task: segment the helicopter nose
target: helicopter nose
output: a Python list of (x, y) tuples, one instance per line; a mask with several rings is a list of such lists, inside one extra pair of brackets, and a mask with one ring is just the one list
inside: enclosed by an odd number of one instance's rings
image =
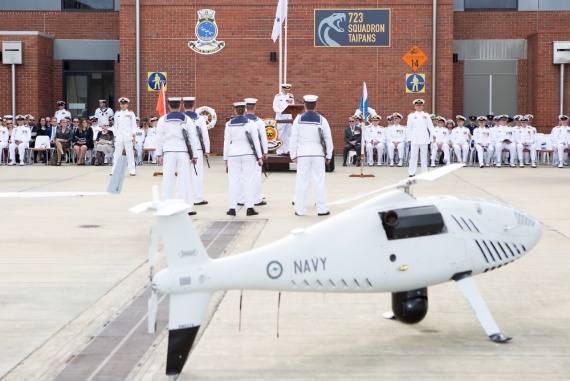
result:
[(515, 210), (515, 216), (517, 220), (518, 224), (518, 228), (514, 229), (510, 232), (513, 238), (517, 240), (521, 244), (525, 247), (526, 251), (528, 251), (536, 245), (540, 239), (542, 232), (542, 227), (539, 221), (526, 213), (519, 210)]

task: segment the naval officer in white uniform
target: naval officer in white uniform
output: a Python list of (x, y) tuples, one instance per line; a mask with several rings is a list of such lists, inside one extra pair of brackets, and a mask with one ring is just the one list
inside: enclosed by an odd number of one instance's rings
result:
[[(191, 119), (195, 126), (194, 128), (198, 144), (196, 148), (198, 154), (195, 166), (195, 170), (191, 170), (192, 176), (194, 199), (194, 205), (206, 205), (209, 203), (204, 198), (204, 158), (208, 158), (210, 153), (210, 142), (206, 120), (202, 115), (195, 113), (195, 97), (183, 97), (184, 114)], [(204, 147), (201, 146), (203, 142)]]
[(435, 141), (435, 133), (433, 124), (429, 114), (423, 111), (423, 107), (426, 102), (422, 99), (417, 99), (413, 101), (416, 111), (409, 114), (407, 122), (408, 134), (410, 142), (410, 146), (409, 177), (414, 177), (417, 171), (418, 155), (419, 150), (420, 156), (422, 173), (427, 172), (428, 170), (428, 144)]
[(136, 117), (134, 113), (128, 109), (130, 101), (127, 97), (121, 97), (119, 100), (121, 110), (116, 113), (114, 117), (114, 122), (113, 131), (115, 138), (115, 148), (113, 160), (113, 167), (111, 173), (112, 174), (124, 148), (126, 153), (129, 172), (131, 176), (135, 176), (136, 172), (135, 167), (134, 152), (133, 145), (135, 134), (137, 130)]
[(66, 103), (67, 102), (61, 101), (56, 102), (58, 109), (54, 114), (54, 118), (56, 118), (58, 124), (59, 124), (61, 120), (67, 118), (71, 119), (71, 113), (67, 110), (65, 109)]
[(318, 95), (305, 95), (304, 100), (305, 112), (295, 118), (292, 129), (290, 147), (291, 160), (297, 164), (296, 183), (294, 200), (295, 214), (301, 216), (305, 214), (307, 208), (309, 186), (312, 182), (313, 194), (319, 216), (329, 215), (330, 211), (326, 203), (325, 172), (325, 164), (331, 161), (333, 150), (333, 143), (329, 124), (327, 120), (315, 111)]
[(262, 166), (261, 148), (257, 131), (254, 123), (244, 116), (246, 103), (244, 102), (235, 102), (234, 107), (236, 116), (226, 123), (224, 135), (224, 159), (229, 179), (229, 209), (226, 213), (231, 216), (235, 216), (239, 193), (242, 185), (243, 187), (246, 208), (247, 206), (247, 216), (257, 215), (258, 213), (254, 208), (254, 174), (256, 165)]
[[(267, 135), (265, 129), (265, 122), (255, 114), (255, 110), (257, 99), (253, 98), (245, 98), (246, 106), (246, 112), (245, 116), (252, 121), (255, 125), (260, 142), (261, 150), (263, 159), (266, 160), (268, 155), (268, 150)], [(254, 202), (255, 206), (262, 206), (268, 204), (263, 199), (261, 188), (262, 172), (262, 166), (258, 166), (255, 168), (254, 179)]]
[[(190, 179), (191, 164), (195, 164), (199, 153), (197, 149), (199, 143), (196, 137), (194, 123), (181, 110), (181, 106), (182, 98), (173, 98), (168, 98), (170, 112), (160, 118), (158, 122), (156, 134), (156, 153), (159, 164), (163, 165), (163, 177), (162, 196), (163, 200), (176, 198), (184, 200), (190, 208), (189, 215), (194, 215), (197, 213), (192, 210), (194, 201)], [(183, 134), (184, 129), (188, 136), (192, 150), (193, 157), (190, 156)], [(174, 191), (176, 187), (176, 197), (174, 197)], [(176, 181), (176, 172), (178, 173), (177, 182)]]
[(294, 96), (290, 92), (292, 84), (281, 84), (281, 92), (274, 97), (273, 108), (276, 114), (278, 134), (279, 139), (283, 142), (283, 146), (276, 151), (277, 154), (287, 154), (289, 150), (291, 131), (292, 125), (290, 124), (279, 123), (279, 120), (292, 119), (292, 114), (283, 114), (283, 111), (290, 105), (294, 105)]

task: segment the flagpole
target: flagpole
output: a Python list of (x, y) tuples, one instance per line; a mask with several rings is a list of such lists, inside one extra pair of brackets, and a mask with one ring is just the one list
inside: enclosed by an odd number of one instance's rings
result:
[(368, 109), (368, 94), (366, 84), (364, 81), (363, 86), (363, 92), (360, 103), (359, 108), (363, 117), (363, 122), (361, 126), (361, 143), (360, 166), (360, 174), (352, 174), (348, 177), (358, 177), (362, 178), (367, 177), (376, 177), (372, 174), (364, 174), (363, 170), (364, 164), (365, 159), (364, 158), (365, 147), (364, 140), (365, 124), (367, 119)]
[(287, 83), (287, 51), (288, 53), (287, 46), (288, 37), (287, 39), (288, 28), (288, 15), (286, 15), (284, 30), (285, 28), (285, 34), (284, 61), (283, 79), (283, 83)]
[[(282, 30), (282, 23), (278, 26), (280, 27), (279, 40), (279, 85), (278, 83), (279, 89), (279, 93), (281, 88), (281, 84), (284, 83), (283, 80), (283, 44), (282, 37), (283, 33), (281, 32)], [(278, 6), (279, 19), (282, 20), (282, 8), (279, 3)]]

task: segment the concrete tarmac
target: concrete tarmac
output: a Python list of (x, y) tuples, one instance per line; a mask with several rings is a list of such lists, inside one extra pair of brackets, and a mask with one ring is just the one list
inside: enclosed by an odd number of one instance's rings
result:
[[(282, 293), (279, 309), (277, 292), (244, 291), (240, 327), (239, 292), (218, 293), (210, 308), (211, 318), (178, 380), (243, 380), (260, 379), (299, 380), (330, 379), (389, 380), (393, 379), (454, 380), (567, 380), (570, 373), (570, 299), (567, 289), (570, 272), (570, 208), (567, 195), (570, 188), (570, 170), (541, 165), (537, 168), (463, 168), (434, 182), (412, 186), (414, 196), (443, 194), (475, 196), (506, 202), (535, 216), (543, 225), (543, 238), (529, 254), (511, 265), (475, 278), (482, 294), (502, 331), (514, 339), (506, 344), (494, 344), (486, 336), (457, 286), (451, 282), (429, 288), (429, 314), (420, 324), (409, 326), (382, 318), (382, 313), (391, 309), (390, 294), (354, 294)], [(149, 230), (155, 219), (149, 214), (133, 215), (127, 208), (151, 199), (150, 188), (162, 180), (152, 176), (158, 166), (146, 165), (137, 168), (137, 177), (127, 177), (120, 196), (31, 199), (0, 199), (0, 380), (50, 380), (148, 285), (148, 252)], [(205, 195), (210, 204), (194, 207), (198, 213), (193, 219), (199, 232), (215, 221), (242, 220), (252, 223), (238, 235), (224, 255), (232, 255), (286, 236), (293, 228), (309, 226), (346, 210), (357, 203), (332, 207), (329, 217), (318, 217), (310, 195), (307, 216), (295, 217), (292, 202), (296, 173), (273, 172), (263, 179), (263, 191), (269, 205), (257, 208), (259, 216), (247, 217), (242, 207), (235, 218), (227, 216), (227, 178), (221, 157), (213, 157), (205, 174)], [(0, 192), (23, 191), (105, 190), (109, 177), (109, 167), (0, 166)], [(374, 178), (348, 178), (359, 169), (337, 166), (336, 172), (327, 175), (327, 200), (331, 201), (386, 186), (407, 177), (407, 168), (365, 167), (363, 172), (376, 174)], [(164, 334), (128, 378), (134, 380), (165, 380), (166, 338)], [(346, 226), (346, 236), (334, 239), (357, 239), (360, 226)]]

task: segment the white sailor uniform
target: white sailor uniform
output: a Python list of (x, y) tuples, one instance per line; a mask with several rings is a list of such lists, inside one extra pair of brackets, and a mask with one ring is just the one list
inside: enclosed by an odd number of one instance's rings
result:
[[(310, 111), (297, 116), (294, 121), (292, 129), (290, 145), (291, 159), (297, 159), (297, 163), (296, 184), (294, 202), (295, 212), (299, 215), (304, 215), (307, 209), (309, 185), (312, 184), (313, 191), (313, 195), (317, 208), (317, 213), (322, 214), (329, 212), (326, 202), (325, 173), (325, 161), (332, 159), (333, 145), (330, 128), (327, 120), (316, 112)], [(322, 143), (319, 131), (321, 128), (326, 146), (326, 154)]]
[(98, 120), (98, 124), (101, 125), (105, 123), (109, 124), (109, 118), (115, 115), (112, 109), (107, 107), (105, 108), (97, 108), (94, 115)]
[(557, 135), (557, 142), (556, 147), (558, 151), (558, 167), (561, 168), (564, 166), (564, 152), (566, 149), (570, 149), (570, 126), (560, 126)]
[(377, 149), (377, 165), (380, 166), (382, 165), (382, 160), (384, 153), (388, 132), (384, 127), (371, 125), (364, 129), (364, 143), (366, 147), (367, 160), (367, 164), (372, 167), (373, 163), (373, 149)]
[[(236, 209), (240, 189), (243, 184), (245, 202), (244, 203), (248, 209), (254, 207), (254, 174), (257, 164), (257, 156), (261, 157), (261, 150), (258, 133), (254, 123), (244, 116), (237, 116), (226, 123), (224, 135), (224, 159), (228, 164), (229, 188), (229, 209)], [(250, 135), (254, 145), (255, 152), (253, 151), (248, 138), (246, 132)]]
[(132, 111), (126, 110), (120, 110), (115, 115), (115, 123), (112, 131), (113, 131), (115, 138), (115, 148), (113, 160), (113, 167), (111, 172), (112, 174), (120, 156), (122, 155), (123, 147), (126, 153), (128, 164), (129, 174), (134, 175), (136, 170), (135, 165), (133, 143), (133, 137), (137, 129), (136, 122), (136, 116)]
[[(143, 158), (143, 152), (144, 144), (148, 136), (156, 136), (156, 130), (153, 126), (146, 129), (142, 128), (137, 128), (135, 135), (135, 148), (137, 153), (136, 164), (138, 165), (142, 164)], [(155, 151), (150, 151), (152, 161), (154, 161)]]
[(10, 134), (9, 130), (5, 127), (0, 125), (0, 157), (1, 159), (3, 153), (2, 150), (6, 148), (8, 148), (10, 138)]
[(67, 118), (71, 119), (71, 114), (68, 110), (64, 109), (60, 110), (57, 110), (54, 115), (54, 116), (56, 119), (58, 124), (63, 119)]
[[(258, 117), (254, 114), (245, 114), (245, 116), (254, 123), (260, 143), (261, 151), (263, 155), (267, 155), (268, 149), (267, 136), (265, 130), (265, 123)], [(262, 166), (256, 166), (254, 176), (254, 204), (257, 204), (263, 201), (261, 186), (262, 174)], [(239, 196), (240, 203), (243, 203), (243, 190)]]
[[(204, 117), (192, 111), (185, 111), (185, 115), (191, 119), (195, 126), (196, 137), (198, 144), (196, 148), (197, 152), (197, 162), (195, 166), (195, 171), (191, 170), (194, 196), (194, 203), (200, 203), (204, 201), (204, 154), (210, 154), (210, 140), (206, 121)], [(203, 148), (201, 142), (203, 142), (204, 146)], [(200, 141), (200, 134), (202, 139)]]
[(479, 162), (481, 167), (485, 166), (490, 166), (494, 154), (495, 146), (493, 142), (493, 138), (491, 129), (487, 127), (478, 127), (474, 129), (473, 136), (474, 146), (476, 150), (478, 157)]
[(526, 149), (530, 151), (530, 154), (532, 166), (536, 166), (536, 133), (534, 129), (530, 126), (522, 127), (516, 129), (515, 138), (517, 149), (517, 153), (519, 164), (519, 166), (524, 167), (523, 156), (524, 150)]
[(406, 127), (402, 126), (398, 123), (399, 124), (394, 124), (388, 127), (387, 142), (388, 154), (390, 162), (390, 166), (394, 166), (394, 157), (395, 149), (399, 150), (398, 151), (399, 161), (398, 166), (402, 166), (405, 150), (406, 145), (408, 140), (407, 135), (408, 131)]
[[(11, 142), (9, 145), (9, 157), (10, 161), (9, 165), (15, 165), (15, 152), (17, 148), (18, 150), (20, 162), (20, 165), (24, 165), (25, 154), (25, 150), (29, 147), (29, 143), (31, 139), (31, 133), (30, 129), (26, 126), (22, 125), (23, 126), (15, 126), (12, 131)], [(18, 142), (18, 144), (15, 143)]]
[(408, 138), (411, 143), (409, 168), (408, 172), (410, 176), (415, 176), (417, 170), (418, 158), (418, 152), (419, 150), (422, 174), (428, 171), (427, 159), (427, 149), (432, 140), (434, 133), (434, 127), (430, 116), (428, 113), (421, 111), (416, 111), (409, 114), (407, 123), (408, 133)]
[(470, 143), (469, 130), (467, 127), (461, 127), (459, 126), (454, 128), (451, 132), (451, 136), (452, 144), (455, 155), (458, 162), (462, 163), (466, 163), (468, 158), (469, 152)]
[(294, 96), (291, 94), (280, 93), (275, 96), (273, 104), (273, 108), (276, 114), (277, 127), (278, 131), (278, 135), (279, 139), (284, 143), (276, 152), (277, 154), (286, 153), (290, 151), (290, 138), (291, 134), (292, 124), (279, 123), (279, 120), (292, 119), (292, 114), (282, 114), (283, 111), (290, 105), (294, 104)]
[[(185, 141), (182, 130), (186, 130), (189, 138), (193, 153), (193, 157), (197, 159), (198, 153), (196, 148), (199, 144), (195, 136), (194, 123), (181, 112), (170, 112), (159, 119), (156, 130), (156, 155), (163, 157), (163, 172), (162, 195), (163, 200), (176, 198), (184, 200), (189, 206), (191, 212), (193, 207), (193, 199), (192, 188), (190, 179), (191, 163), (191, 159)], [(176, 177), (176, 171), (179, 175)]]
[(438, 150), (441, 150), (444, 156), (444, 161), (447, 165), (451, 164), (450, 157), (450, 148), (449, 146), (451, 133), (446, 127), (442, 126), (435, 126), (434, 129), (434, 134), (436, 141), (431, 143), (431, 166), (435, 168), (435, 163), (437, 159)]
[(498, 126), (494, 128), (492, 133), (494, 134), (493, 138), (495, 146), (496, 164), (497, 167), (501, 167), (502, 161), (502, 153), (503, 149), (507, 149), (509, 151), (510, 159), (510, 166), (513, 167), (515, 166), (515, 159), (516, 145), (514, 141), (514, 137), (512, 133), (512, 128), (507, 126)]

